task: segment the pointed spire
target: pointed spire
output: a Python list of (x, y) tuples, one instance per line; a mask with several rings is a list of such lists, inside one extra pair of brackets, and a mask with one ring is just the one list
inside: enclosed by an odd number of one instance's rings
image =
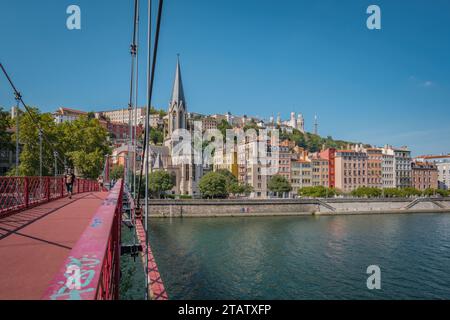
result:
[(175, 77), (172, 94), (172, 99), (171, 104), (178, 103), (176, 104), (180, 105), (182, 101), (183, 104), (185, 108), (186, 107), (186, 103), (184, 95), (183, 85), (182, 83), (181, 72), (179, 54), (177, 56), (177, 63)]

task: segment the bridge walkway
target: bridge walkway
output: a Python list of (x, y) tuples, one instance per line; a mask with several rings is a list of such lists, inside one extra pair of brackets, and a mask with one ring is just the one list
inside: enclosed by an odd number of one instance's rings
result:
[(0, 218), (0, 300), (40, 300), (53, 278), (87, 227), (97, 210), (108, 196), (108, 192), (89, 192), (74, 195), (72, 199), (64, 198), (51, 202), (8, 216)]

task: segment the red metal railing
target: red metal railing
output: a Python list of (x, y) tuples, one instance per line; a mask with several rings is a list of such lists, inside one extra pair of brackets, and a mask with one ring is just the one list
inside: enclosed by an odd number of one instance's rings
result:
[(43, 297), (46, 300), (113, 300), (119, 298), (120, 264), (120, 227), (122, 208), (123, 180), (119, 180), (106, 199), (96, 212), (91, 222), (80, 238), (61, 268), (54, 278)]
[[(63, 177), (0, 177), (0, 216), (9, 214), (35, 206), (44, 203), (61, 198), (67, 195), (66, 188)], [(99, 191), (98, 182), (84, 179), (76, 179), (73, 190), (74, 193), (81, 193)]]
[[(147, 251), (148, 265), (147, 280), (148, 293), (151, 300), (168, 300), (169, 298), (167, 293), (161, 276), (154, 256), (150, 244), (147, 240), (146, 232), (144, 226), (143, 217), (136, 217), (136, 206), (134, 200), (129, 191), (124, 191), (129, 201), (130, 208), (131, 212), (131, 219), (135, 224), (136, 230), (136, 234), (139, 242), (143, 249), (141, 256), (144, 267), (144, 272), (146, 267), (146, 259), (145, 255)], [(147, 249), (147, 242), (148, 244), (148, 252)]]

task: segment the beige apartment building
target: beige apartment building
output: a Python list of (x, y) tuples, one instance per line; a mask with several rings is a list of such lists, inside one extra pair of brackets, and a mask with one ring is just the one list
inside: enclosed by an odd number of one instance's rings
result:
[(60, 124), (66, 122), (72, 122), (80, 118), (81, 117), (86, 116), (89, 114), (87, 112), (63, 107), (59, 107), (53, 114), (52, 113), (55, 123)]
[(238, 161), (238, 179), (240, 183), (247, 184), (253, 187), (253, 191), (250, 196), (252, 198), (268, 198), (268, 193), (267, 184), (270, 177), (267, 173), (267, 170), (270, 165), (268, 159), (262, 159), (263, 155), (262, 152), (267, 152), (267, 150), (259, 150), (259, 136), (257, 139), (246, 137), (245, 141), (244, 141), (238, 145), (238, 151), (237, 155)]
[(312, 157), (311, 161), (312, 173), (312, 186), (318, 186), (329, 187), (329, 162), (327, 159), (323, 159), (319, 157)]
[(124, 108), (122, 109), (112, 110), (108, 111), (96, 112), (95, 115), (96, 118), (99, 119), (103, 117), (108, 119), (110, 121), (116, 123), (129, 124), (129, 118), (131, 113), (131, 122), (133, 126), (138, 125), (144, 125), (145, 123), (146, 112), (145, 108), (137, 108), (137, 114), (136, 116), (137, 120), (135, 124), (135, 112), (130, 112), (128, 108)]
[(355, 150), (337, 150), (335, 160), (335, 175), (336, 188), (344, 192), (350, 192), (360, 187), (367, 186), (367, 176), (368, 158), (367, 154), (358, 148)]
[(226, 148), (219, 148), (215, 150), (214, 155), (214, 160), (213, 169), (214, 171), (223, 170), (229, 170), (238, 180), (239, 176), (238, 155), (237, 149), (236, 145), (232, 150), (227, 151)]
[(294, 159), (291, 163), (291, 179), (292, 193), (297, 195), (299, 190), (305, 187), (312, 187), (312, 165), (310, 160), (298, 160)]

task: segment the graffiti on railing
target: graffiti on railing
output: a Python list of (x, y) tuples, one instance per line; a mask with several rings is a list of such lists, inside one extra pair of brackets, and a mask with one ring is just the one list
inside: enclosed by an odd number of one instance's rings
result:
[(69, 262), (66, 266), (66, 271), (64, 275), (66, 277), (66, 281), (57, 282), (61, 286), (54, 294), (50, 295), (52, 300), (83, 300), (83, 294), (95, 292), (96, 288), (96, 284), (92, 282), (98, 271), (100, 270), (96, 267), (100, 264), (100, 260), (95, 256), (84, 255), (82, 258), (69, 257)]

